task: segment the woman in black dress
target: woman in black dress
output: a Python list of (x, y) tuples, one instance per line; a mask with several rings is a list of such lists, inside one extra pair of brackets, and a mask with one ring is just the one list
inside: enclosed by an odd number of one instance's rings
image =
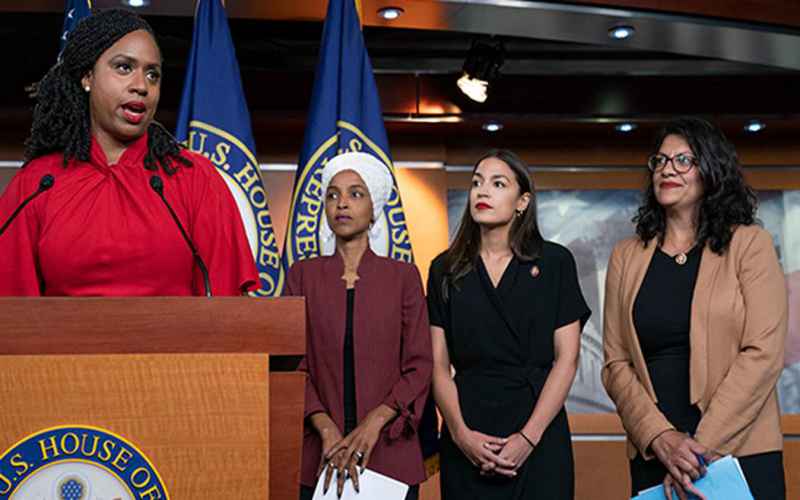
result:
[(441, 455), (441, 488), (443, 500), (496, 499), (570, 499), (574, 496), (574, 475), (570, 436), (564, 403), (576, 372), (581, 330), (590, 314), (579, 287), (574, 259), (566, 248), (543, 240), (538, 229), (533, 186), (524, 163), (510, 151), (491, 151), (476, 163), (468, 201), (457, 236), (449, 249), (434, 260), (429, 273), (428, 298), (434, 356), (433, 391), (444, 420)]

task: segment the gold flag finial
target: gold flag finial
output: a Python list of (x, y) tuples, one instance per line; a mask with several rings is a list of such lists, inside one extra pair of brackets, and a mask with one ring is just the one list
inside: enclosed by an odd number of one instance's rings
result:
[(355, 6), (359, 21), (359, 25), (363, 28), (363, 15), (362, 4), (361, 0), (354, 0)]

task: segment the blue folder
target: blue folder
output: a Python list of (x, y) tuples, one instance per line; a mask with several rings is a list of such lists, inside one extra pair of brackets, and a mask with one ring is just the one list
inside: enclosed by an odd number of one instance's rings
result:
[[(694, 482), (695, 487), (705, 495), (708, 500), (754, 500), (737, 460), (731, 456), (727, 456), (708, 465), (706, 475)], [(630, 500), (668, 500), (664, 492), (663, 486), (659, 485), (641, 492)], [(674, 492), (671, 500), (678, 500), (678, 496)], [(690, 500), (698, 497), (689, 494)]]

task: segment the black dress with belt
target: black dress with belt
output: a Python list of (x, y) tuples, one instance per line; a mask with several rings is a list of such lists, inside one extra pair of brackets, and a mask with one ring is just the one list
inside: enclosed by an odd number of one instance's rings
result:
[[(554, 361), (554, 330), (578, 320), (583, 325), (591, 314), (580, 291), (574, 259), (567, 249), (557, 244), (545, 242), (541, 256), (533, 262), (523, 262), (513, 257), (495, 289), (480, 258), (476, 260), (471, 271), (454, 285), (445, 285), (444, 253), (434, 260), (429, 273), (428, 301), (431, 324), (444, 328), (450, 359), (456, 371), (455, 379), (462, 416), (468, 428), (495, 436), (506, 437), (520, 430), (530, 417)], [(446, 427), (442, 431), (440, 482), (443, 500), (498, 499), (551, 499), (568, 500), (574, 497), (574, 471), (569, 428), (563, 407), (544, 433), (538, 446), (518, 471), (517, 477), (482, 476), (454, 443)], [(531, 274), (534, 266), (539, 270), (536, 278)]]
[[(678, 431), (693, 435), (696, 431), (702, 416), (698, 408), (691, 404), (690, 389), (690, 325), (692, 300), (702, 255), (702, 247), (696, 246), (687, 255), (687, 260), (682, 266), (659, 248), (654, 254), (634, 303), (633, 314), (634, 324), (650, 378), (658, 400), (657, 406), (667, 419)], [(779, 451), (738, 458), (756, 500), (778, 500), (784, 498), (782, 478), (775, 475), (774, 471), (783, 471), (782, 455)], [(662, 483), (667, 473), (666, 467), (657, 459), (646, 461), (638, 454), (630, 463), (632, 495), (642, 490)]]

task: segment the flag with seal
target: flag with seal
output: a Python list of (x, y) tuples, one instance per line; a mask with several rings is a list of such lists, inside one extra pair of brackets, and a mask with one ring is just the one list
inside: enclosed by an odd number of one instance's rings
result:
[(250, 117), (241, 83), (239, 68), (222, 0), (197, 0), (193, 38), (178, 118), (176, 137), (192, 151), (202, 155), (209, 159), (226, 182), (236, 201), (259, 272), (261, 288), (252, 294), (259, 296), (278, 296), (283, 288), (284, 275), (267, 200), (267, 193), (262, 181), (258, 162), (255, 155), (255, 142), (252, 134)]
[(303, 144), (298, 164), (282, 260), (287, 271), (295, 261), (333, 253), (333, 241), (325, 241), (320, 232), (324, 215), (324, 195), (321, 191), (321, 171), (332, 157), (347, 152), (361, 152), (373, 155), (389, 170), (394, 180), (394, 187), (381, 217), (375, 221), (370, 236), (372, 249), (376, 254), (407, 262), (413, 262), (412, 249), (400, 195), (395, 177), (378, 93), (353, 0), (331, 0), (329, 3)]

